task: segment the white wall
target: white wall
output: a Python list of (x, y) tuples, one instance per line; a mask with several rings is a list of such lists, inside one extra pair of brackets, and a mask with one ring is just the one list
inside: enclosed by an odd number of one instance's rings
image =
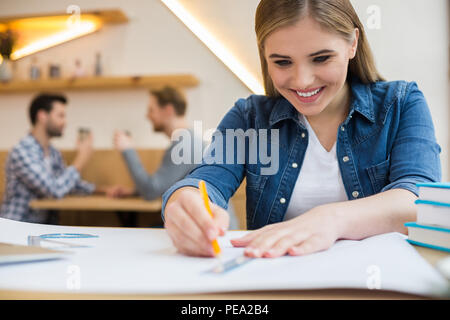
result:
[[(248, 96), (251, 92), (196, 38), (186, 28), (159, 0), (117, 0), (113, 1), (87, 0), (70, 1), (54, 0), (0, 0), (0, 16), (55, 12), (64, 12), (68, 4), (76, 4), (86, 11), (99, 8), (121, 8), (131, 20), (128, 24), (107, 27), (97, 33), (45, 51), (35, 55), (41, 64), (47, 64), (51, 61), (63, 64), (69, 74), (75, 58), (81, 58), (86, 67), (92, 67), (96, 51), (102, 52), (105, 72), (112, 75), (173, 73), (192, 73), (200, 79), (200, 87), (187, 90), (189, 105), (188, 119), (192, 120), (203, 119), (205, 128), (214, 127), (238, 98)], [(417, 82), (427, 98), (433, 117), (438, 141), (443, 149), (442, 158), (444, 179), (448, 180), (449, 150), (448, 71), (448, 4), (446, 0), (352, 0), (355, 8), (364, 24), (380, 71), (389, 80), (403, 79)], [(123, 90), (125, 91), (68, 92), (70, 103), (68, 110), (69, 123), (65, 136), (56, 143), (57, 147), (71, 148), (75, 139), (76, 127), (89, 125), (95, 133), (95, 146), (99, 148), (112, 148), (111, 137), (114, 128), (123, 128), (131, 131), (138, 147), (163, 147), (168, 141), (160, 134), (152, 133), (150, 125), (145, 119), (147, 96), (146, 90)], [(180, 2), (229, 48), (255, 76), (261, 77), (254, 33), (254, 12), (259, 0), (181, 0)], [(26, 112), (32, 94), (9, 94), (0, 96), (0, 149), (8, 149), (22, 137), (28, 128)], [(366, 11), (371, 4), (380, 7), (381, 29), (367, 29), (367, 22), (371, 15)], [(17, 74), (24, 77), (31, 60), (28, 56), (17, 63)]]

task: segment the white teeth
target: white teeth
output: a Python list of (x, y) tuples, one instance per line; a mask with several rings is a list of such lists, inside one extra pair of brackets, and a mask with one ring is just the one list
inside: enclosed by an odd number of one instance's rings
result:
[(299, 96), (304, 97), (310, 97), (317, 94), (318, 93), (323, 89), (321, 88), (320, 88), (316, 90), (311, 92), (305, 93), (301, 93), (303, 92), (296, 91)]

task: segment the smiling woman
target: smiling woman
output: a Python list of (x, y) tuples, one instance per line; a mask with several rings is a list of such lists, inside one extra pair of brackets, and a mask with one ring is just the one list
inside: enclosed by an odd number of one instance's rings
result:
[[(237, 152), (226, 136), (237, 130), (254, 129), (260, 135), (268, 136), (272, 130), (278, 130), (279, 141), (268, 139), (258, 147), (276, 151), (280, 154), (277, 173), (264, 176), (261, 172), (266, 160), (259, 157), (255, 163), (249, 161), (250, 147), (245, 145), (238, 151), (245, 155), (245, 162), (213, 161), (208, 157), (183, 180), (171, 187), (163, 196), (163, 217), (168, 234), (180, 252), (190, 255), (214, 256), (210, 241), (224, 233), (228, 226), (228, 216), (224, 208), (245, 177), (247, 181), (247, 227), (256, 230), (239, 239), (232, 240), (233, 246), (246, 247), (245, 254), (251, 257), (278, 257), (286, 254), (301, 255), (327, 249), (338, 239), (361, 239), (378, 234), (396, 231), (406, 233), (405, 222), (415, 220), (416, 214), (414, 203), (418, 193), (416, 183), (441, 180), (440, 147), (436, 141), (433, 124), (426, 100), (415, 82), (397, 81), (389, 82), (384, 80), (377, 71), (363, 27), (349, 0), (262, 0), (257, 8), (255, 26), (266, 94), (238, 100), (219, 125), (212, 144), (216, 155)], [(206, 182), (215, 218), (210, 219), (196, 188), (200, 179)], [(217, 150), (219, 144), (224, 150)]]
[[(337, 34), (340, 40), (351, 44), (357, 39), (357, 50), (353, 51), (354, 57), (348, 64), (349, 74), (354, 74), (364, 83), (371, 83), (383, 79), (376, 69), (372, 53), (364, 31), (363, 25), (349, 1), (285, 1), (281, 4), (276, 4), (270, 1), (262, 1), (259, 6), (255, 19), (255, 29), (258, 45), (265, 88), (268, 96), (275, 97), (279, 95), (268, 73), (268, 69), (265, 48), (265, 41), (269, 34), (280, 28), (291, 26), (302, 20), (303, 17), (312, 18), (313, 22), (317, 24), (321, 30), (334, 35), (333, 39), (337, 40)], [(325, 62), (334, 51), (330, 49), (323, 49), (309, 55), (317, 63)], [(305, 48), (302, 41), (290, 41), (293, 39), (285, 39), (294, 44), (301, 45)], [(315, 40), (315, 35), (311, 34), (304, 34), (310, 39)], [(308, 46), (308, 49), (313, 49)]]

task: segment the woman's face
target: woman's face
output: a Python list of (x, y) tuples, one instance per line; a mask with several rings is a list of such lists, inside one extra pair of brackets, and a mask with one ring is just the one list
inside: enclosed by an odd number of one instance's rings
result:
[(321, 113), (330, 105), (329, 111), (342, 101), (345, 94), (343, 88), (346, 79), (349, 60), (355, 56), (357, 44), (358, 32), (357, 28), (355, 40), (351, 44), (339, 35), (325, 31), (316, 21), (309, 17), (305, 17), (294, 25), (280, 28), (269, 34), (264, 43), (265, 48), (264, 52), (268, 67), (268, 71), (275, 87), (281, 95), (285, 97), (298, 111), (306, 116), (315, 116)]

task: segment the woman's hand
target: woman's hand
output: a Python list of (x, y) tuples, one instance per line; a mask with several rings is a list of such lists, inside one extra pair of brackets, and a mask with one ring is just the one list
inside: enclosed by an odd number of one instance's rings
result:
[(251, 257), (266, 257), (270, 258), (282, 256), (286, 254), (295, 256), (308, 254), (330, 248), (339, 237), (339, 224), (334, 213), (333, 204), (329, 204), (314, 208), (303, 214), (293, 219), (287, 221), (269, 225), (254, 231), (241, 238), (231, 240), (232, 245), (236, 247), (246, 247), (245, 255)]
[(206, 209), (203, 200), (200, 195), (199, 190), (193, 187), (185, 187), (179, 189), (172, 194), (166, 205), (164, 214), (165, 218), (165, 227), (174, 245), (180, 253), (191, 256), (199, 256), (214, 257), (214, 251), (211, 242), (219, 236), (224, 235), (229, 225), (229, 215), (223, 208), (210, 202), (210, 206), (215, 218), (212, 218)]

